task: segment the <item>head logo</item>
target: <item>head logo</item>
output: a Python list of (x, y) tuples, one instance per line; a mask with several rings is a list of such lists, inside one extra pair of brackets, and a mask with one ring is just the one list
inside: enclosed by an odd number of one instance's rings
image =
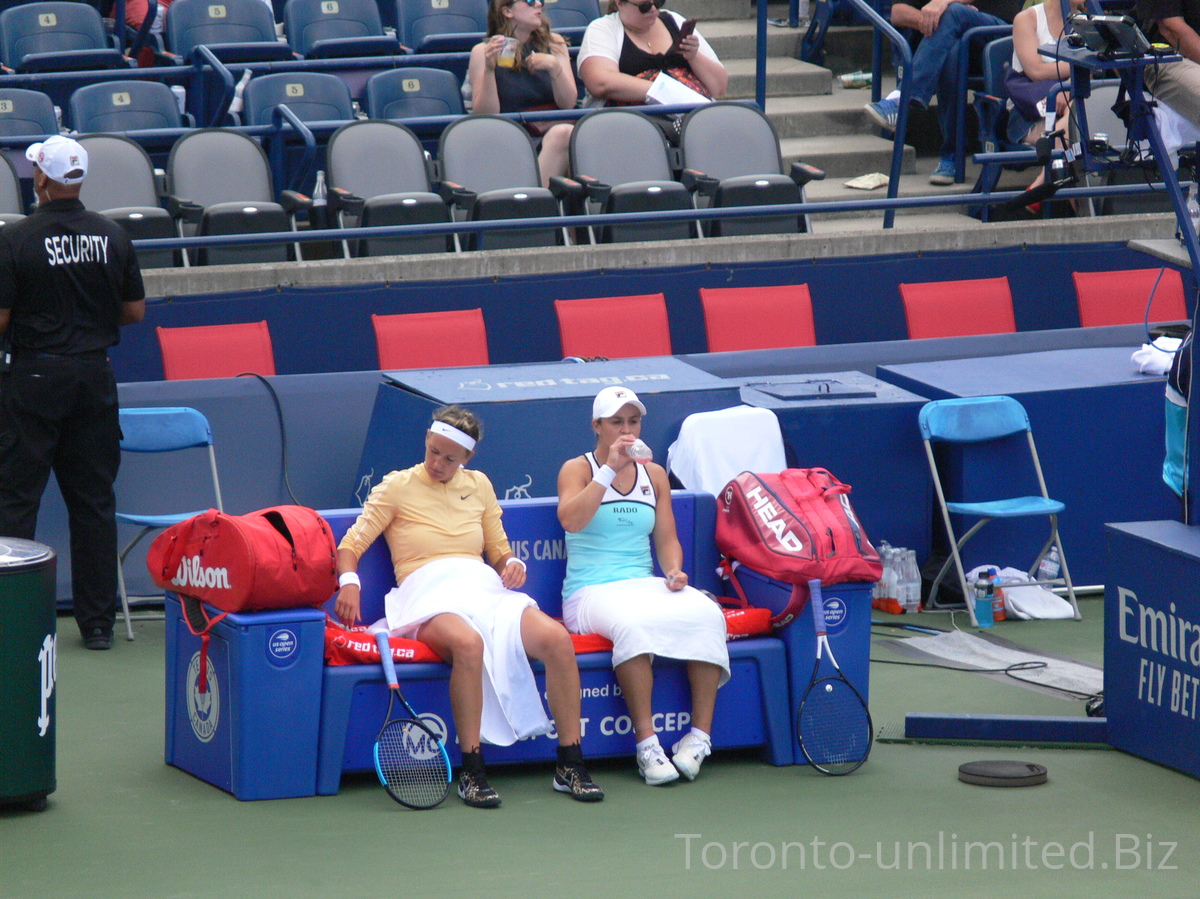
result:
[(189, 719), (194, 734), (201, 743), (209, 743), (213, 738), (218, 728), (220, 715), (220, 691), (218, 678), (211, 657), (207, 657), (207, 690), (204, 694), (199, 692), (200, 651), (196, 651), (192, 657), (188, 667), (185, 683)]

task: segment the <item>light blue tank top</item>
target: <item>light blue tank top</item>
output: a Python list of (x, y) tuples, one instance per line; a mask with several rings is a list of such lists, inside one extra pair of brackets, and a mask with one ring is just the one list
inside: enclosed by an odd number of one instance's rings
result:
[[(636, 464), (637, 478), (628, 494), (620, 494), (610, 486), (605, 491), (600, 507), (589, 523), (579, 532), (566, 534), (567, 566), (563, 589), (564, 600), (582, 587), (631, 578), (646, 577), (652, 574), (650, 538), (654, 528), (656, 495), (645, 465)], [(585, 455), (595, 476), (600, 467), (592, 452)]]

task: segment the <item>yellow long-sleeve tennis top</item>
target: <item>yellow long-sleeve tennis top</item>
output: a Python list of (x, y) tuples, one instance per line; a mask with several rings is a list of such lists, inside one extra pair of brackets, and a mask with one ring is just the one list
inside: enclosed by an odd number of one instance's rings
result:
[(428, 562), (447, 557), (479, 558), (483, 553), (493, 565), (511, 551), (501, 520), (501, 512), (493, 486), (483, 473), (460, 468), (446, 485), (433, 481), (422, 463), (409, 469), (391, 472), (373, 489), (358, 519), (341, 540), (338, 550), (349, 549), (359, 558), (381, 533), (389, 546), (397, 583)]

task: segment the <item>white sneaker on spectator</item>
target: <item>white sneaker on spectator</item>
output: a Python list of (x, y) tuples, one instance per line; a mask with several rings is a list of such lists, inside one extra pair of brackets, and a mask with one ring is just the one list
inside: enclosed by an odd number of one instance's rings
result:
[(637, 763), (639, 772), (647, 784), (652, 786), (665, 784), (675, 780), (679, 777), (679, 772), (668, 760), (660, 744), (656, 742), (637, 751)]
[(711, 741), (707, 741), (693, 732), (690, 732), (672, 746), (672, 761), (675, 768), (688, 780), (694, 780), (698, 773), (704, 759), (711, 754)]

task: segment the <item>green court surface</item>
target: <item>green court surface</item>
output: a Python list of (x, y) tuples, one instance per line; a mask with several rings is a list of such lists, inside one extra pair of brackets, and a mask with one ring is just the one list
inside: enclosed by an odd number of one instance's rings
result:
[[(550, 790), (550, 768), (494, 769), (491, 779), (505, 801), (498, 811), (469, 810), (453, 797), (437, 810), (414, 813), (391, 802), (372, 777), (346, 778), (339, 796), (243, 803), (163, 762), (163, 624), (140, 622), (137, 640), (101, 654), (82, 649), (70, 618), (59, 618), (58, 786), (45, 813), (0, 811), (0, 897), (156, 897), (398, 897), (411, 895), (637, 897), (657, 896), (954, 897), (1195, 897), (1200, 895), (1200, 781), (1108, 748), (1027, 747), (877, 742), (868, 764), (850, 777), (828, 778), (803, 767), (770, 768), (753, 753), (719, 753), (707, 761), (698, 780), (653, 789), (641, 783), (631, 759), (596, 763), (592, 773), (608, 793), (604, 803), (584, 806)], [(870, 691), (876, 726), (898, 734), (907, 711), (1083, 716), (1083, 701), (1053, 697), (979, 675), (881, 663), (898, 657), (883, 642), (899, 632), (876, 629)], [(1102, 599), (1083, 600), (1083, 621), (999, 622), (993, 632), (1022, 645), (1098, 664), (1102, 657)], [(1020, 789), (977, 787), (957, 781), (958, 765), (980, 759), (1017, 759), (1047, 766), (1048, 784)], [(921, 614), (919, 622), (949, 628), (948, 614)]]

